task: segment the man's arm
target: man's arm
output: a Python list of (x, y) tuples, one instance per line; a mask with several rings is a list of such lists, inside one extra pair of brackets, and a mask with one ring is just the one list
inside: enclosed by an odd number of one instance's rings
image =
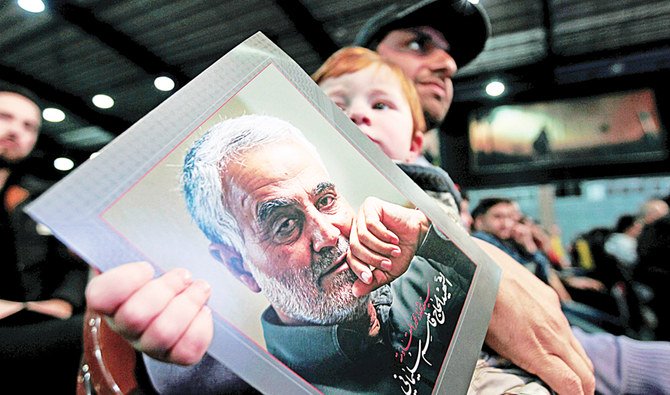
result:
[(478, 245), (493, 258), (502, 270), (502, 277), (492, 316), (485, 341), (491, 348), (523, 369), (538, 376), (557, 392), (563, 394), (593, 394), (595, 389), (595, 378), (593, 374), (593, 366), (581, 345), (574, 336), (566, 318), (561, 310), (557, 294), (521, 265), (495, 246), (481, 240), (475, 239)]

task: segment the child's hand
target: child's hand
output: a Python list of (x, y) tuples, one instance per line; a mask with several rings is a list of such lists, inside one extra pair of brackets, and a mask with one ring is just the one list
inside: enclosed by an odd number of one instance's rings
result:
[(359, 279), (353, 284), (353, 293), (357, 296), (365, 295), (375, 289), (396, 279), (406, 271), (417, 249), (428, 230), (429, 223), (426, 217), (420, 211), (406, 208), (395, 204), (389, 203), (373, 197), (368, 197), (361, 206), (352, 226), (348, 256), (349, 265)]

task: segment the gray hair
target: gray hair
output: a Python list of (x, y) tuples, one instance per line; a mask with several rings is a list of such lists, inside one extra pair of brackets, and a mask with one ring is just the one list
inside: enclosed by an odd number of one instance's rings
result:
[[(211, 242), (225, 245), (234, 248), (243, 255), (245, 254), (243, 235), (239, 225), (230, 210), (229, 202), (225, 201), (226, 192), (230, 190), (230, 177), (225, 175), (226, 169), (230, 164), (242, 162), (247, 152), (263, 145), (289, 140), (301, 142), (315, 153), (315, 157), (319, 158), (318, 152), (297, 128), (285, 121), (275, 117), (260, 115), (244, 115), (239, 117), (228, 119), (214, 125), (197, 140), (187, 153), (184, 162), (182, 177), (182, 186), (187, 207), (192, 218)], [(224, 185), (223, 179), (228, 180)]]

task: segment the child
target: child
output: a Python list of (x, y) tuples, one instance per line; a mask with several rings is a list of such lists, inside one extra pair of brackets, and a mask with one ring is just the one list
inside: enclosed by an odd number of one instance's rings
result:
[[(460, 222), (460, 213), (451, 192), (457, 193), (455, 188), (451, 189), (445, 185), (453, 184), (446, 173), (440, 169), (414, 164), (421, 154), (424, 133), (426, 126), (418, 95), (413, 85), (400, 68), (386, 61), (375, 52), (360, 47), (346, 47), (333, 54), (312, 76), (322, 89), (383, 152), (392, 159), (431, 196), (435, 197), (454, 221)], [(539, 380), (506, 361), (482, 351), (478, 360), (468, 393), (489, 394), (512, 393), (549, 394)]]
[(420, 155), (426, 126), (420, 102), (413, 83), (405, 77), (403, 72), (399, 67), (389, 64), (375, 52), (360, 47), (347, 47), (335, 53), (314, 73), (313, 78), (327, 95), (349, 116), (370, 139), (378, 145), (387, 156), (396, 161), (410, 163), (414, 162)]
[(432, 165), (427, 166), (415, 164), (421, 155), (426, 125), (418, 94), (411, 80), (407, 78), (401, 68), (386, 61), (375, 52), (365, 48), (355, 47), (346, 47), (331, 55), (312, 77), (322, 89), (359, 127), (368, 137), (429, 195), (435, 198), (440, 205), (454, 221), (460, 222), (460, 194), (448, 174), (440, 168)]

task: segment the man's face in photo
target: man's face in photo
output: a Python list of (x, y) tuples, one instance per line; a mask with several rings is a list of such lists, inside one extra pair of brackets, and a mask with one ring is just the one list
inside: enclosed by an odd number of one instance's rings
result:
[(231, 185), (225, 197), (241, 228), (246, 248), (245, 266), (275, 309), (298, 321), (325, 324), (339, 322), (366, 310), (366, 299), (355, 298), (350, 289), (356, 278), (348, 266), (346, 256), (353, 214), (352, 208), (337, 191), (325, 169), (314, 153), (300, 142), (284, 141), (254, 149), (246, 153), (243, 162), (229, 164), (223, 182)]
[(376, 48), (377, 52), (383, 57), (401, 67), (408, 77), (415, 83), (428, 123), (434, 125), (439, 125), (444, 119), (453, 99), (453, 84), (451, 79), (458, 69), (454, 60), (449, 54), (449, 44), (442, 33), (433, 28), (425, 26), (408, 29), (394, 30), (388, 33)]
[(10, 92), (0, 92), (0, 162), (13, 163), (20, 161), (29, 155), (36, 143), (41, 122), (41, 117), (39, 107), (29, 99), (16, 93)]

